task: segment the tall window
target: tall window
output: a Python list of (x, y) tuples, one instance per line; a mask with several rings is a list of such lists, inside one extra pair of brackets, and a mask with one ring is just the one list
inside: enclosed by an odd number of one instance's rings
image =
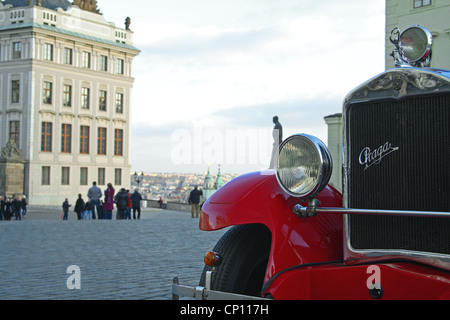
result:
[(106, 182), (105, 175), (105, 168), (98, 168), (98, 185), (105, 185), (105, 180)]
[(41, 184), (44, 185), (50, 185), (50, 167), (48, 166), (43, 166), (42, 169)]
[(41, 139), (41, 151), (44, 152), (52, 152), (52, 123), (47, 122), (43, 122), (42, 124)]
[(117, 63), (116, 73), (118, 74), (122, 74), (123, 76), (124, 72), (124, 60), (122, 59), (117, 59), (116, 65)]
[(107, 109), (107, 92), (103, 90), (101, 90), (99, 94), (99, 110), (102, 111), (106, 111)]
[(81, 106), (82, 109), (88, 109), (90, 108), (89, 104), (90, 98), (90, 89), (88, 88), (82, 88), (82, 94), (81, 92), (82, 97)]
[(82, 56), (83, 58), (83, 62), (82, 66), (85, 68), (90, 68), (91, 66), (91, 54), (88, 52), (83, 52)]
[(43, 85), (43, 103), (46, 104), (52, 104), (52, 83), (50, 82), (45, 81)]
[(122, 185), (122, 169), (115, 169), (115, 185), (119, 186)]
[(9, 124), (9, 137), (10, 141), (11, 139), (15, 141), (18, 147), (20, 146), (20, 122), (18, 121), (10, 121)]
[(83, 154), (89, 154), (89, 134), (90, 128), (87, 126), (81, 126), (80, 129), (80, 153)]
[(62, 167), (61, 178), (61, 184), (64, 185), (69, 185), (70, 183), (70, 167)]
[(114, 146), (114, 155), (117, 156), (123, 156), (123, 130), (121, 129), (115, 129)]
[(63, 90), (63, 106), (67, 107), (71, 107), (72, 105), (72, 86), (70, 85), (64, 85)]
[(106, 155), (106, 136), (107, 130), (108, 129), (99, 127), (98, 130), (98, 155)]
[(12, 80), (11, 83), (11, 103), (19, 103), (20, 97), (20, 81), (18, 80)]
[(414, 8), (417, 8), (426, 6), (431, 5), (431, 0), (414, 0)]
[(71, 149), (72, 131), (72, 125), (70, 124), (62, 124), (61, 143), (61, 152), (64, 153), (71, 153)]
[(119, 113), (123, 113), (123, 105), (124, 95), (121, 93), (116, 93), (116, 112)]
[(80, 185), (88, 185), (88, 169), (87, 167), (84, 167), (80, 168)]
[(44, 60), (51, 61), (53, 61), (53, 45), (51, 44), (44, 44)]
[(73, 50), (70, 48), (65, 48), (64, 51), (64, 64), (67, 64), (72, 65), (73, 61)]
[(106, 71), (104, 72), (108, 71), (108, 57), (102, 55), (100, 59), (101, 59), (100, 62), (101, 62), (100, 65), (100, 71)]
[(14, 42), (13, 45), (13, 53), (12, 58), (15, 59), (21, 59), (21, 55), (22, 49), (21, 42)]

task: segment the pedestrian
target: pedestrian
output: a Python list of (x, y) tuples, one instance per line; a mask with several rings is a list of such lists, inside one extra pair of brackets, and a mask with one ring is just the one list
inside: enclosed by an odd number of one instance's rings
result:
[(137, 219), (140, 219), (141, 213), (140, 203), (142, 199), (142, 197), (140, 193), (139, 193), (137, 189), (135, 189), (133, 194), (132, 194), (130, 198), (131, 198), (133, 213), (133, 219), (136, 219), (136, 211), (138, 212), (138, 217)]
[(127, 210), (128, 206), (128, 195), (125, 189), (123, 187), (117, 194), (115, 197), (115, 201), (117, 209), (117, 213), (116, 217), (117, 221), (125, 218), (125, 211)]
[(5, 211), (5, 205), (6, 203), (3, 197), (1, 195), (0, 198), (0, 220), (6, 220), (4, 215)]
[(15, 220), (19, 220), (19, 222), (22, 218), (21, 213), (22, 203), (18, 196), (14, 196), (13, 199), (13, 207), (15, 216)]
[(23, 195), (22, 198), (22, 216), (25, 217), (27, 213), (27, 200), (26, 195)]
[(128, 189), (126, 190), (128, 198), (128, 203), (127, 208), (125, 212), (125, 219), (131, 219), (131, 197), (130, 192)]
[(66, 198), (62, 205), (64, 215), (63, 216), (63, 220), (68, 220), (68, 217), (69, 207), (71, 207), (71, 205), (69, 203), (67, 198)]
[(82, 220), (84, 218), (85, 204), (84, 199), (83, 201), (82, 196), (83, 195), (79, 194), (75, 204), (74, 211), (76, 212), (78, 220)]
[(112, 218), (112, 212), (114, 208), (114, 202), (115, 190), (112, 185), (111, 183), (108, 183), (104, 194), (105, 196), (105, 200), (103, 205), (103, 209), (105, 213), (105, 219), (111, 220)]
[(200, 217), (199, 216), (200, 200), (200, 196), (204, 195), (203, 194), (203, 193), (200, 189), (199, 191), (197, 186), (195, 186), (194, 190), (191, 191), (190, 196), (188, 201), (191, 206), (191, 215), (193, 219), (194, 217), (194, 210), (196, 214), (196, 218)]
[(85, 204), (84, 216), (84, 220), (87, 220), (89, 218), (90, 221), (91, 219), (92, 210), (91, 212), (92, 207), (91, 202), (91, 201), (88, 200)]
[(95, 208), (97, 209), (98, 219), (103, 219), (104, 218), (98, 214), (101, 214), (100, 209), (100, 199), (103, 195), (101, 190), (98, 186), (97, 188), (97, 184), (94, 180), (92, 187), (89, 190), (87, 195), (91, 203), (92, 217), (95, 221), (96, 217), (95, 212)]
[(13, 213), (12, 203), (11, 202), (11, 198), (9, 197), (7, 197), (5, 203), (5, 207), (4, 216), (6, 221), (10, 221)]

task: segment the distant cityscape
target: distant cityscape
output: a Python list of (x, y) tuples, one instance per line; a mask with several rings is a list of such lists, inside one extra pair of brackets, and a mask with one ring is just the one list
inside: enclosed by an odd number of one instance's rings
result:
[[(200, 190), (209, 187), (204, 183), (208, 173), (206, 170), (204, 173), (154, 173), (136, 172), (131, 174), (131, 189), (139, 188), (138, 189), (144, 199), (159, 201), (161, 199), (164, 201), (169, 202), (188, 203), (189, 194), (196, 185)], [(238, 174), (223, 174), (222, 172), (221, 177), (225, 184), (238, 176)], [(219, 173), (211, 170), (210, 177), (212, 177), (213, 181), (216, 181)], [(206, 192), (203, 193), (206, 197)]]

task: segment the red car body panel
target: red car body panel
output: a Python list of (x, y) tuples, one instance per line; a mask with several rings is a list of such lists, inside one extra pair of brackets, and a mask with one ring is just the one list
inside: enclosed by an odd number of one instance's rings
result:
[[(206, 231), (217, 230), (234, 225), (253, 224), (263, 224), (272, 232), (272, 244), (268, 267), (266, 273), (266, 280), (288, 267), (300, 264), (324, 261), (340, 260), (343, 256), (342, 246), (343, 242), (343, 219), (341, 215), (322, 215), (305, 219), (301, 219), (293, 213), (293, 207), (301, 201), (286, 194), (280, 187), (273, 172), (254, 173), (242, 176), (231, 181), (220, 189), (203, 205), (200, 221), (200, 229)], [(321, 194), (319, 198), (323, 206), (342, 207), (342, 198), (339, 192), (328, 186)]]
[[(343, 261), (343, 216), (338, 214), (323, 214), (307, 218), (300, 218), (293, 213), (294, 206), (300, 204), (308, 206), (297, 198), (288, 195), (280, 187), (273, 171), (246, 174), (233, 180), (221, 188), (203, 205), (200, 221), (200, 229), (206, 231), (217, 230), (236, 225), (253, 224), (263, 224), (271, 231), (272, 237), (271, 250), (264, 282), (274, 278), (264, 293), (269, 293), (276, 299), (370, 299), (367, 281), (370, 276), (367, 271), (369, 265), (351, 265), (338, 264), (320, 265), (304, 268), (297, 268), (284, 272), (288, 268), (306, 264), (339, 261)], [(382, 264), (378, 263), (382, 274), (383, 298), (392, 299), (429, 299), (450, 298), (450, 276), (446, 272), (406, 263), (394, 263)], [(318, 197), (322, 207), (342, 207), (342, 195), (331, 186), (327, 186)]]

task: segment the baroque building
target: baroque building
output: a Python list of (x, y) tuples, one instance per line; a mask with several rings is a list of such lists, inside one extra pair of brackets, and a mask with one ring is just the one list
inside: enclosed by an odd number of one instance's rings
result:
[(130, 153), (129, 148), (130, 128), (131, 91), (133, 86), (132, 67), (133, 58), (140, 52), (133, 45), (133, 32), (129, 29), (130, 22), (128, 17), (124, 28), (117, 27), (104, 19), (94, 0), (77, 0), (72, 3), (66, 0), (6, 0), (0, 3), (0, 149), (13, 139), (20, 150), (24, 166), (23, 192), (28, 196), (29, 203), (37, 205), (59, 205), (68, 197), (73, 203), (79, 193), (85, 197), (94, 180), (103, 190), (109, 182), (117, 189), (130, 186)]
[(210, 169), (208, 167), (208, 171), (204, 179), (204, 182), (202, 190), (203, 195), (202, 198), (202, 202), (205, 202), (210, 197), (219, 189), (225, 184), (222, 177), (220, 166), (219, 165), (218, 173), (215, 181), (210, 173)]

